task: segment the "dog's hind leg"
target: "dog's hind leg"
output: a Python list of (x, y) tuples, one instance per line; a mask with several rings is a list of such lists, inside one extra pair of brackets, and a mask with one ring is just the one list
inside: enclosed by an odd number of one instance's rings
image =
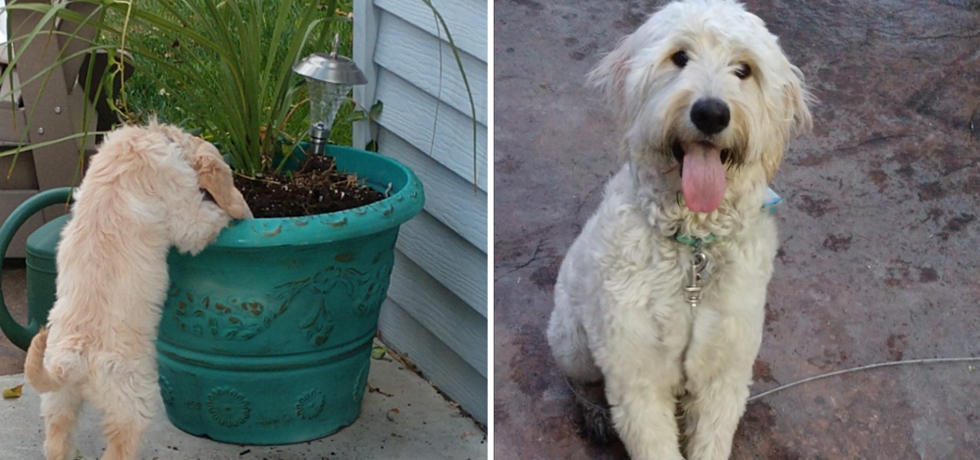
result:
[(575, 398), (581, 412), (582, 424), (580, 433), (596, 444), (606, 444), (616, 437), (609, 416), (608, 404), (605, 400), (601, 371), (595, 363), (589, 346), (587, 334), (574, 310), (563, 282), (559, 281), (555, 288), (555, 307), (552, 314), (547, 332), (548, 341), (556, 362), (565, 375), (567, 381), (575, 393)]
[(560, 280), (555, 288), (555, 307), (552, 314), (547, 331), (547, 338), (554, 357), (559, 367), (570, 380), (577, 383), (594, 383), (602, 380), (602, 373), (595, 363), (588, 345), (588, 338), (584, 329), (570, 302), (569, 296), (563, 284)]
[(609, 403), (606, 401), (604, 385), (600, 382), (586, 385), (572, 384), (575, 398), (580, 410), (581, 424), (580, 435), (587, 437), (590, 441), (599, 445), (607, 444), (617, 438), (610, 415)]
[(107, 443), (107, 448), (101, 460), (136, 460), (143, 435), (151, 422), (152, 410), (148, 398), (136, 397), (128, 394), (121, 398), (106, 411), (104, 422), (104, 433)]
[(128, 396), (119, 400), (116, 407), (106, 411), (104, 422), (104, 433), (107, 443), (107, 448), (101, 460), (136, 460), (143, 435), (150, 423), (150, 413), (146, 410), (148, 401), (144, 401), (140, 398), (132, 398)]
[(67, 386), (59, 390), (41, 394), (41, 412), (45, 425), (45, 436), (44, 449), (47, 460), (69, 460), (74, 458), (73, 438), (72, 434), (78, 411), (82, 401), (82, 397), (73, 386)]
[(104, 384), (103, 393), (98, 399), (98, 403), (104, 412), (104, 434), (108, 445), (101, 460), (136, 460), (143, 436), (150, 423), (155, 410), (155, 396), (158, 391), (156, 370), (148, 367), (148, 363), (134, 364), (139, 370), (131, 373), (117, 372), (110, 378), (103, 379)]

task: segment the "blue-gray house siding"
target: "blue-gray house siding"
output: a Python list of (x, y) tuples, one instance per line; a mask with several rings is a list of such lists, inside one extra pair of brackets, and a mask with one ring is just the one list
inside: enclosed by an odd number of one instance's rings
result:
[[(487, 24), (488, 4), (486, 0), (436, 0), (432, 1), (449, 26), (468, 77), (476, 107), (477, 147), (474, 173), (473, 124), (469, 102), (452, 50), (429, 8), (420, 0), (369, 0), (354, 2), (354, 59), (369, 78), (369, 84), (355, 90), (355, 98), (366, 107), (381, 99), (385, 106), (375, 133), (380, 152), (412, 168), (424, 183), (426, 194), (425, 211), (402, 227), (396, 250), (396, 264), (380, 324), (382, 340), (417, 364), (425, 376), (478, 420), (487, 422), (487, 264), (487, 163), (488, 73)], [(363, 146), (371, 139), (367, 125), (355, 127), (354, 146)]]

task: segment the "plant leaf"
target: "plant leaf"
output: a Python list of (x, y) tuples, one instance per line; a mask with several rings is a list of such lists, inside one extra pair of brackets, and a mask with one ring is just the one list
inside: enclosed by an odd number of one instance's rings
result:
[(3, 399), (15, 399), (21, 397), (22, 393), (23, 384), (11, 388), (3, 387), (2, 391), (2, 395)]
[(365, 120), (367, 116), (362, 110), (357, 110), (350, 113), (347, 118), (348, 122), (353, 122)]
[(387, 347), (383, 346), (376, 345), (372, 348), (371, 357), (376, 360), (379, 360), (383, 358), (387, 352)]
[(371, 118), (376, 120), (382, 113), (384, 104), (381, 100), (377, 100), (371, 108), (370, 110)]
[(458, 49), (447, 25), (442, 16), (432, 3), (432, 0), (420, 0), (428, 6), (446, 34), (448, 40), (462, 78), (470, 102), (472, 127), (473, 155), (473, 175), (474, 191), (478, 190), (478, 173), (477, 124), (477, 120), (475, 104), (467, 76), (460, 57)]

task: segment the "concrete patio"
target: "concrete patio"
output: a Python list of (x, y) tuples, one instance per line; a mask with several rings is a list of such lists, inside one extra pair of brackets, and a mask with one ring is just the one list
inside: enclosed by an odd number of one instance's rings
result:
[[(147, 460), (201, 460), (248, 459), (263, 460), (367, 459), (486, 459), (488, 450), (484, 431), (436, 391), (428, 382), (389, 357), (372, 361), (368, 384), (381, 391), (365, 393), (360, 417), (350, 426), (329, 437), (305, 443), (282, 446), (253, 446), (224, 444), (186, 434), (174, 427), (162, 411), (158, 412), (140, 452), (140, 458)], [(0, 457), (4, 460), (42, 460), (44, 435), (37, 392), (25, 385), (23, 396), (17, 399), (0, 400)], [(85, 408), (76, 432), (78, 459), (98, 459), (105, 446), (97, 412)], [(15, 347), (0, 332), (0, 387), (12, 387), (24, 383), (22, 372), (24, 352)], [(24, 287), (24, 269), (8, 263), (3, 272), (3, 291), (15, 318), (25, 318)]]
[[(881, 361), (980, 354), (980, 281), (977, 276), (980, 194), (980, 2), (973, 0), (927, 0), (907, 2), (749, 0), (747, 7), (765, 20), (818, 97), (813, 134), (793, 143), (773, 187), (788, 200), (779, 212), (781, 247), (770, 287), (764, 341), (755, 368), (753, 394), (817, 374)], [(579, 437), (573, 398), (554, 365), (544, 337), (554, 280), (564, 253), (601, 198), (601, 186), (617, 167), (615, 130), (606, 105), (594, 91), (584, 87), (584, 74), (624, 35), (633, 31), (663, 1), (501, 0), (494, 3), (495, 161), (495, 363), (495, 459), (625, 459), (621, 444), (597, 448)], [(732, 459), (980, 459), (980, 372), (964, 363), (879, 369), (818, 381), (772, 395), (750, 404), (736, 436)]]

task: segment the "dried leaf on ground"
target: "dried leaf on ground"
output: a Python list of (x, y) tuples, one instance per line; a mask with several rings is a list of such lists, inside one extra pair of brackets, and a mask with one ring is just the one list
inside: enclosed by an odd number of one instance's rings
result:
[(3, 399), (12, 399), (19, 398), (22, 394), (23, 383), (13, 388), (3, 387), (2, 391), (2, 395)]
[(390, 397), (394, 396), (393, 395), (385, 392), (369, 383), (367, 384), (368, 392), (371, 393), (378, 393), (385, 396)]
[(414, 372), (418, 372), (417, 366), (412, 362), (408, 360), (408, 352), (400, 354), (393, 350), (389, 350), (389, 355), (391, 356), (404, 367), (410, 371)]

